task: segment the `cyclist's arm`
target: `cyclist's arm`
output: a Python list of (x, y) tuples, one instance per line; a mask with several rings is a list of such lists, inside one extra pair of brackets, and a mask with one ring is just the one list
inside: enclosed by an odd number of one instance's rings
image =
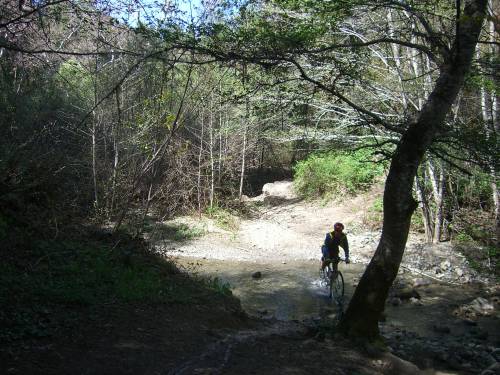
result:
[(347, 238), (347, 236), (346, 236), (342, 239), (344, 239), (342, 246), (342, 247), (344, 251), (346, 263), (349, 263), (349, 246)]

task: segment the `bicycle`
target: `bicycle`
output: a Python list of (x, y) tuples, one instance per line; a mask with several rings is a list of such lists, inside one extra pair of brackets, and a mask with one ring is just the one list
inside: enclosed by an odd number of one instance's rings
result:
[(322, 270), (323, 276), (322, 274), (323, 281), (329, 289), (329, 298), (336, 303), (340, 313), (339, 317), (343, 312), (344, 285), (344, 279), (342, 273), (338, 268), (338, 264), (342, 261), (346, 261), (340, 257), (336, 259), (325, 259), (329, 262), (323, 271)]

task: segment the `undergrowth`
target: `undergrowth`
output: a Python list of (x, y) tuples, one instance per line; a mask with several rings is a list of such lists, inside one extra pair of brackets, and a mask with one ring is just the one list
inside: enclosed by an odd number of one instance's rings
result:
[(368, 189), (372, 184), (377, 176), (382, 175), (385, 166), (381, 163), (375, 163), (371, 155), (369, 150), (359, 150), (354, 152), (342, 151), (333, 151), (326, 153), (319, 153), (311, 155), (306, 159), (297, 163), (294, 168), (294, 186), (297, 192), (302, 196), (306, 198), (313, 198), (328, 197), (334, 195), (351, 195)]
[(498, 281), (500, 278), (500, 247), (493, 245), (485, 246), (480, 244), (467, 235), (459, 235), (454, 240), (454, 248), (463, 255), (465, 256), (471, 268), (482, 274), (488, 274), (495, 277)]
[(239, 226), (239, 222), (237, 216), (233, 214), (232, 210), (218, 206), (219, 205), (215, 205), (211, 207), (207, 207), (206, 212), (208, 216), (214, 220), (216, 225), (223, 229), (231, 231), (237, 230)]
[(226, 297), (232, 295), (229, 286), (216, 279), (193, 278), (179, 271), (175, 264), (148, 252), (144, 241), (130, 238), (122, 238), (118, 241), (98, 241), (88, 238), (76, 240), (33, 240), (30, 249), (21, 256), (10, 256), (0, 266), (0, 341), (11, 342), (22, 339), (52, 336), (63, 329), (77, 326), (82, 317), (86, 318), (110, 306), (135, 305), (210, 304), (215, 295)]
[(150, 231), (155, 233), (155, 236), (158, 236), (179, 242), (191, 240), (197, 238), (201, 236), (205, 233), (203, 229), (185, 224), (186, 223), (157, 223), (154, 227), (149, 229)]

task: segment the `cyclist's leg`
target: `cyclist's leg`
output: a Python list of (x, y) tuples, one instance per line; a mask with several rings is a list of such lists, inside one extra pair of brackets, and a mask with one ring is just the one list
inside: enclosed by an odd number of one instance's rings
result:
[(327, 247), (324, 244), (321, 248), (322, 255), (321, 260), (321, 269), (323, 272), (325, 268), (328, 264), (329, 255)]
[(340, 261), (339, 253), (338, 252), (334, 254), (332, 254), (331, 259), (332, 267), (335, 272), (339, 271), (338, 270), (338, 265)]
[(322, 257), (322, 262), (321, 269), (324, 270), (331, 264), (332, 264), (332, 259), (328, 257)]

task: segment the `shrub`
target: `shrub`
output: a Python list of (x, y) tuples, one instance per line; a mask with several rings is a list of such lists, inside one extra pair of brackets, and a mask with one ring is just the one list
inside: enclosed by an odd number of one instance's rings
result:
[(333, 194), (341, 195), (352, 194), (368, 189), (371, 185), (376, 177), (383, 173), (384, 167), (383, 163), (375, 163), (369, 150), (358, 150), (353, 152), (343, 151), (336, 151), (319, 154), (313, 154), (306, 159), (297, 163), (294, 168), (294, 186), (298, 194), (308, 198), (326, 197)]
[(230, 210), (218, 206), (217, 204), (212, 207), (207, 207), (206, 211), (209, 217), (215, 220), (216, 225), (225, 230), (234, 231), (238, 229), (239, 225), (238, 221), (236, 216), (232, 214)]
[(364, 224), (373, 229), (378, 229), (382, 227), (383, 211), (383, 201), (381, 197), (374, 199), (372, 204), (367, 210), (366, 214), (363, 219)]
[(491, 213), (476, 209), (466, 208), (462, 208), (454, 211), (452, 224), (450, 227), (453, 242), (463, 242), (474, 241), (484, 245), (490, 245), (495, 243), (494, 235), (496, 230), (495, 223)]

